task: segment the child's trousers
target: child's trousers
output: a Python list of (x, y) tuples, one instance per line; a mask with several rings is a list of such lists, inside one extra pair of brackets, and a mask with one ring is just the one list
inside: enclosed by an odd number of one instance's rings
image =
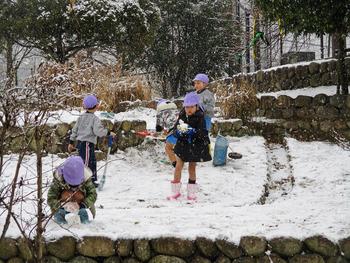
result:
[(95, 146), (93, 143), (84, 141), (79, 141), (77, 146), (78, 148), (79, 154), (83, 160), (86, 166), (88, 166), (91, 170), (93, 174), (92, 177), (92, 181), (95, 182), (97, 181), (97, 167), (95, 153)]

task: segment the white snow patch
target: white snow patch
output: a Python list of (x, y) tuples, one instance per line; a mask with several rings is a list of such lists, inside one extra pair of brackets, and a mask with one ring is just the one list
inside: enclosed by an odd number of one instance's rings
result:
[(336, 93), (336, 86), (321, 86), (317, 87), (309, 87), (300, 89), (290, 90), (283, 90), (275, 92), (257, 93), (257, 97), (260, 98), (263, 96), (273, 96), (277, 98), (278, 97), (282, 95), (286, 95), (292, 98), (295, 98), (300, 95), (309, 96), (314, 97), (319, 94), (324, 94), (330, 96), (335, 95)]

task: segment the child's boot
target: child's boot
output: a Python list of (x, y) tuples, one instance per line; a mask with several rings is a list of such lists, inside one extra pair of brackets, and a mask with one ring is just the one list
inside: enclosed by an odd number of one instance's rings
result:
[(166, 198), (169, 200), (174, 200), (178, 199), (181, 195), (180, 191), (181, 187), (181, 182), (171, 182), (171, 190), (172, 194)]
[(191, 183), (187, 184), (187, 199), (190, 200), (196, 200), (197, 184), (189, 184)]

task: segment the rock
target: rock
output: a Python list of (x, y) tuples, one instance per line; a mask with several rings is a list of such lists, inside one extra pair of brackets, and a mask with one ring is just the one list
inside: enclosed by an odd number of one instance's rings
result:
[(123, 131), (128, 132), (131, 130), (132, 124), (131, 126), (131, 121), (127, 120), (124, 120), (122, 123), (121, 128)]
[(233, 120), (232, 123), (232, 129), (236, 131), (237, 131), (242, 128), (243, 124), (243, 121), (240, 119), (235, 119), (237, 120)]
[(185, 263), (187, 262), (182, 259), (177, 257), (171, 256), (159, 255), (154, 257), (148, 262), (151, 263)]
[(329, 257), (326, 262), (329, 263), (349, 263), (349, 262), (345, 257), (339, 256), (332, 256), (334, 257)]
[(295, 113), (298, 118), (303, 119), (309, 119), (314, 117), (315, 116), (315, 112), (314, 109), (306, 107), (302, 107), (304, 108), (300, 108), (296, 109)]
[(311, 75), (310, 82), (310, 86), (313, 87), (317, 87), (321, 85), (321, 75), (319, 74), (314, 74), (316, 75)]
[(316, 108), (316, 117), (323, 119), (335, 119), (340, 116), (340, 113), (338, 109), (332, 106), (328, 105), (326, 106), (320, 106)]
[(345, 118), (346, 119), (350, 119), (350, 108), (344, 108), (340, 110), (340, 113), (341, 117)]
[(225, 240), (216, 240), (216, 244), (220, 251), (225, 255), (231, 259), (234, 259), (240, 257), (242, 253), (238, 246), (237, 246), (234, 244)]
[(312, 97), (308, 96), (300, 95), (296, 97), (294, 101), (296, 107), (309, 107), (311, 105), (312, 101)]
[(110, 257), (104, 260), (103, 262), (106, 263), (119, 263), (121, 262), (119, 258), (120, 257), (115, 256), (111, 256), (113, 257)]
[(345, 255), (343, 256), (349, 260), (350, 260), (350, 237), (343, 239), (339, 241), (339, 245), (341, 252)]
[(317, 95), (313, 98), (312, 105), (315, 106), (321, 106), (325, 105), (328, 101), (328, 99), (327, 95), (323, 94), (319, 94)]
[(62, 137), (66, 136), (68, 132), (71, 128), (69, 124), (67, 123), (60, 123), (58, 124), (57, 124), (55, 128), (55, 132), (58, 136)]
[(71, 263), (96, 263), (98, 262), (88, 257), (80, 256), (78, 256), (74, 258), (69, 261)]
[(24, 263), (24, 260), (22, 258), (18, 257), (15, 257), (10, 259), (6, 262), (9, 263)]
[(196, 239), (196, 245), (201, 254), (208, 258), (213, 259), (217, 257), (219, 252), (215, 243), (215, 242), (212, 241), (206, 238), (203, 238), (201, 237)]
[(147, 125), (146, 121), (142, 121), (134, 120), (131, 125), (131, 129), (134, 131), (141, 131), (146, 130), (147, 126)]
[(285, 119), (289, 119), (293, 118), (293, 117), (295, 113), (293, 108), (286, 108), (288, 109), (283, 109), (282, 112), (282, 118)]
[(270, 262), (277, 263), (287, 263), (287, 261), (286, 261), (276, 254), (269, 254), (271, 255), (266, 255), (259, 257), (256, 259), (256, 263), (272, 263)]
[(116, 243), (116, 250), (118, 255), (124, 257), (130, 256), (132, 252), (133, 248), (133, 241), (131, 240), (118, 240)]
[(233, 129), (232, 126), (232, 122), (228, 121), (222, 121), (224, 122), (220, 122), (219, 125), (220, 128), (218, 129), (221, 129), (221, 132), (229, 132)]
[(320, 70), (320, 64), (315, 62), (311, 62), (309, 65), (309, 70), (310, 74), (315, 74), (319, 72)]
[(326, 133), (330, 131), (333, 126), (332, 127), (332, 122), (327, 120), (328, 121), (324, 121), (320, 122), (320, 129), (322, 132), (326, 132)]
[(218, 257), (215, 261), (215, 263), (231, 263), (231, 260), (227, 257), (221, 255), (221, 256)]
[(78, 242), (77, 246), (77, 250), (81, 255), (91, 257), (109, 257), (114, 255), (115, 253), (114, 245), (114, 241), (108, 238), (104, 237), (96, 237), (92, 236), (90, 237), (85, 237), (80, 241)]
[(246, 237), (242, 237), (240, 241), (240, 246), (243, 250), (244, 253), (249, 256), (254, 256), (263, 255), (265, 252), (267, 245), (267, 243), (265, 239), (260, 237), (250, 236), (244, 236)]
[(309, 69), (307, 65), (303, 66), (304, 65), (298, 65), (296, 68), (296, 74), (298, 78), (298, 79), (302, 79), (309, 75)]
[(298, 123), (293, 121), (286, 121), (281, 125), (286, 129), (291, 131), (293, 130), (297, 130), (298, 128)]
[(325, 263), (323, 258), (319, 255), (313, 254), (309, 254), (311, 255), (297, 255), (290, 259), (289, 262), (290, 263)]
[(326, 72), (328, 73), (323, 73), (321, 76), (321, 85), (324, 86), (330, 85), (332, 83), (331, 79), (332, 81), (330, 73)]
[(236, 259), (235, 259), (231, 262), (234, 263), (256, 263), (256, 259), (253, 257), (241, 257)]
[(340, 120), (335, 120), (333, 123), (334, 128), (338, 130), (342, 130), (347, 129), (347, 124), (345, 120), (344, 120), (338, 119)]
[(260, 101), (261, 108), (265, 110), (267, 109), (271, 109), (273, 105), (275, 100), (276, 100), (274, 96), (261, 96)]
[(148, 240), (135, 240), (134, 243), (134, 252), (136, 257), (142, 262), (147, 261), (151, 258), (151, 248)]
[(55, 241), (47, 243), (47, 249), (49, 254), (56, 257), (63, 261), (67, 261), (72, 258), (74, 257), (76, 248), (76, 241), (73, 237), (69, 236), (65, 236)]
[(350, 95), (348, 95), (347, 94), (345, 103), (347, 108), (350, 109)]
[(185, 240), (177, 238), (158, 238), (160, 239), (155, 239), (151, 241), (152, 248), (159, 254), (170, 255), (179, 257), (184, 258), (186, 258), (190, 256), (194, 253), (194, 246), (193, 242), (189, 240)]
[(122, 263), (139, 263), (141, 262), (134, 258), (127, 258), (123, 260)]
[(44, 258), (44, 263), (61, 263), (63, 262), (59, 259), (55, 257), (51, 256), (48, 256)]
[(336, 245), (328, 239), (322, 236), (314, 236), (308, 238), (304, 240), (304, 242), (308, 248), (309, 249), (313, 252), (314, 252), (323, 256), (328, 256), (326, 257), (332, 256), (336, 256), (338, 251), (338, 249)]
[(310, 130), (311, 128), (311, 124), (307, 121), (297, 121), (298, 127), (304, 130)]
[(323, 73), (328, 72), (328, 62), (324, 62), (320, 64), (320, 72)]
[(279, 96), (275, 102), (276, 107), (279, 108), (290, 108), (293, 104), (293, 99), (291, 97), (284, 95), (280, 95), (282, 96)]
[(23, 238), (18, 238), (17, 241), (17, 245), (19, 252), (20, 257), (26, 261), (27, 262), (29, 262), (33, 260), (33, 255), (30, 249), (30, 245), (32, 245), (31, 241), (30, 240), (27, 242), (31, 242), (29, 244), (25, 241), (27, 240)]
[(210, 263), (212, 262), (208, 259), (200, 256), (195, 256), (191, 261), (191, 263)]
[(296, 72), (295, 71), (295, 67), (292, 67), (288, 68), (288, 78), (291, 79), (295, 76)]
[(285, 238), (281, 237), (283, 238), (275, 238), (269, 241), (268, 243), (270, 244), (272, 251), (282, 256), (285, 256), (290, 257), (300, 253), (302, 249), (302, 242), (296, 239), (292, 238)]
[(261, 70), (259, 70), (256, 74), (256, 78), (258, 82), (263, 82), (264, 80), (264, 72)]
[(329, 62), (328, 65), (329, 71), (335, 71), (337, 66), (337, 61), (335, 60), (333, 60)]
[(10, 238), (2, 238), (4, 239), (0, 239), (0, 259), (5, 260), (18, 256), (17, 240)]
[(334, 95), (330, 97), (330, 105), (331, 105), (337, 108), (341, 108), (345, 106), (346, 105), (346, 101), (348, 96), (346, 95), (342, 95), (336, 94), (338, 95)]

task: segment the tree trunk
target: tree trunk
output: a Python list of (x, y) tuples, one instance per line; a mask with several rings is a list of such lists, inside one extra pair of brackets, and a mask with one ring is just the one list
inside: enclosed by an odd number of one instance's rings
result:
[[(254, 49), (254, 67), (255, 71), (260, 70), (261, 68), (261, 61), (260, 44), (261, 40), (257, 40), (255, 46), (253, 47)], [(259, 13), (255, 8), (254, 11), (254, 15), (255, 19), (254, 32), (253, 31), (254, 36), (252, 37), (255, 37), (256, 33), (260, 31), (260, 18)]]
[(42, 131), (41, 133), (39, 126), (35, 131), (36, 149), (36, 153), (37, 161), (36, 159), (37, 177), (37, 217), (36, 240), (35, 238), (36, 246), (36, 262), (40, 262), (39, 263), (43, 262), (43, 231), (44, 233), (43, 224), (44, 215), (43, 212), (43, 201), (42, 178), (42, 146), (40, 142), (40, 140), (42, 136)]
[(5, 47), (6, 57), (6, 79), (7, 77), (6, 84), (6, 88), (12, 88), (14, 84), (15, 77), (14, 70), (13, 52), (13, 48), (14, 42), (7, 38)]
[(250, 71), (250, 37), (250, 14), (248, 10), (245, 10), (245, 14), (246, 30), (246, 64), (246, 73), (249, 73)]
[[(335, 34), (338, 44), (337, 56), (338, 54), (337, 66), (337, 70), (338, 84), (341, 88), (341, 93), (344, 94), (349, 94), (348, 87), (347, 74), (345, 64), (345, 53), (346, 41), (345, 36), (340, 33)], [(337, 93), (340, 93), (339, 89), (338, 91), (337, 89)]]

